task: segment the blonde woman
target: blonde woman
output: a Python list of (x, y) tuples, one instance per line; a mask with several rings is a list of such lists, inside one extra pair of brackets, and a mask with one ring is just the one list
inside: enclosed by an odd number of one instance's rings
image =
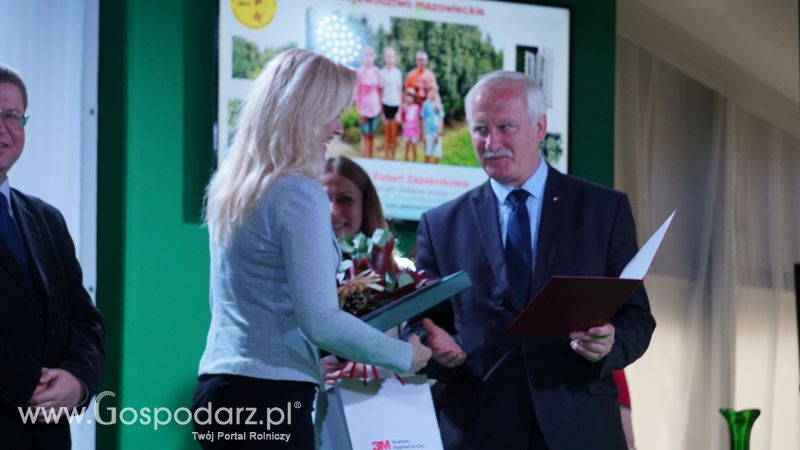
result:
[[(242, 109), (233, 145), (208, 186), (205, 217), (210, 236), (211, 272), (211, 321), (206, 347), (199, 366), (199, 381), (194, 402), (196, 432), (208, 436), (244, 436), (244, 440), (202, 440), (202, 448), (286, 448), (309, 449), (314, 447), (313, 402), (317, 387), (321, 384), (318, 349), (399, 372), (415, 371), (425, 366), (431, 351), (416, 340), (405, 342), (388, 337), (338, 308), (335, 274), (340, 254), (331, 226), (328, 199), (319, 182), (327, 142), (342, 131), (338, 114), (352, 102), (356, 86), (356, 72), (310, 51), (295, 49), (276, 56), (256, 79)], [(251, 440), (266, 433), (272, 436), (291, 434), (290, 442), (271, 440)], [(234, 420), (219, 419), (218, 408), (229, 408)]]

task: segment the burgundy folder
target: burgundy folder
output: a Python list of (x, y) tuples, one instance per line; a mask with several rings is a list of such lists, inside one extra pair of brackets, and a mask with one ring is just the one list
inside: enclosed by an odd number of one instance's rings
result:
[(630, 279), (598, 277), (554, 276), (509, 326), (506, 333), (510, 335), (549, 336), (566, 336), (573, 331), (584, 331), (608, 322), (613, 315), (630, 297), (644, 280), (638, 279)]
[(537, 295), (526, 306), (505, 332), (509, 335), (536, 336), (566, 336), (573, 331), (585, 331), (593, 327), (606, 324), (642, 283), (675, 214), (674, 210), (667, 219), (648, 240), (626, 266), (619, 277), (553, 276)]

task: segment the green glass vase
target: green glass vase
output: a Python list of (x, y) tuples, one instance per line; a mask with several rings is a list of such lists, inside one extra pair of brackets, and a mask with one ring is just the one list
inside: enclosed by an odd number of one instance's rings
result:
[(731, 450), (749, 450), (750, 446), (750, 435), (752, 427), (755, 421), (760, 414), (760, 409), (748, 409), (739, 411), (735, 411), (731, 409), (721, 408), (720, 412), (726, 419), (729, 431), (731, 441), (730, 446)]

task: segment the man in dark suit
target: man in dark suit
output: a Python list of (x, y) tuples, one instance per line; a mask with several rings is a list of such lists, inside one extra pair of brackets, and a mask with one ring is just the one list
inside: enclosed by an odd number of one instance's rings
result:
[[(10, 187), (7, 174), (21, 154), (24, 146), (27, 102), (27, 91), (24, 83), (17, 73), (0, 64), (0, 447), (18, 450), (31, 449), (67, 449), (71, 446), (68, 420), (63, 416), (46, 418), (45, 414), (69, 408), (86, 406), (99, 383), (105, 360), (105, 332), (100, 315), (82, 284), (82, 272), (75, 255), (75, 249), (62, 215), (53, 206)], [(36, 420), (23, 420), (23, 414), (37, 412)]]
[(618, 276), (637, 250), (634, 223), (626, 195), (561, 173), (549, 167), (539, 155), (538, 146), (546, 134), (545, 102), (537, 86), (521, 73), (496, 71), (481, 78), (466, 97), (467, 118), (476, 155), (491, 180), (459, 197), (422, 215), (417, 234), (417, 266), (439, 276), (465, 269), (474, 283), (423, 322), (434, 357), (427, 373), (441, 382), (438, 391), (439, 423), (446, 449), (519, 449), (626, 449), (612, 372), (629, 364), (645, 353), (655, 325), (643, 287), (606, 324), (587, 330), (574, 330), (569, 337), (510, 337), (503, 333), (529, 300), (554, 275)]

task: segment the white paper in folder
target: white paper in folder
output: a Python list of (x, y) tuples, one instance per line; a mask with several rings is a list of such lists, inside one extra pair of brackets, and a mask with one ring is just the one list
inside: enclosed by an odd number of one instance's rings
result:
[(625, 279), (636, 279), (640, 280), (644, 279), (649, 269), (657, 251), (672, 221), (676, 211), (673, 211), (671, 214), (659, 228), (640, 249), (634, 257), (629, 262), (623, 270), (619, 277)]

